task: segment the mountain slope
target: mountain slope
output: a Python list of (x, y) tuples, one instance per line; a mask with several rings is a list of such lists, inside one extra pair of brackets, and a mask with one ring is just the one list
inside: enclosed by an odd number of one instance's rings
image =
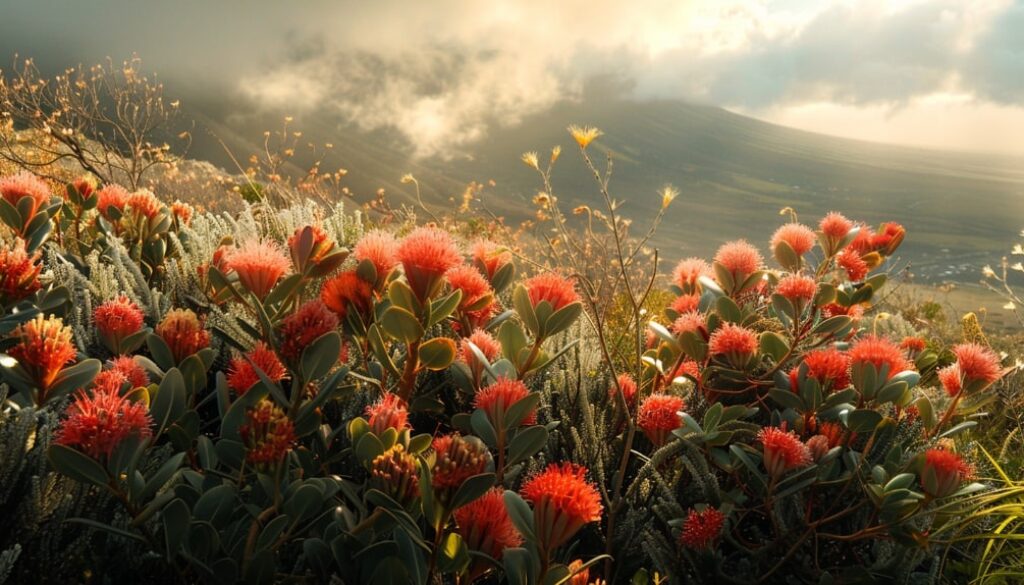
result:
[(495, 180), (497, 185), (483, 196), (486, 207), (514, 222), (529, 217), (534, 209), (531, 199), (539, 186), (537, 175), (518, 160), (523, 151), (538, 150), (543, 161), (552, 145), (561, 145), (564, 151), (554, 173), (555, 190), (565, 210), (580, 204), (599, 205), (599, 196), (592, 177), (586, 172), (565, 129), (569, 123), (596, 125), (606, 133), (590, 149), (602, 165), (605, 152), (615, 156), (612, 195), (627, 202), (622, 211), (641, 225), (657, 212), (661, 200), (656, 191), (669, 182), (681, 191), (655, 241), (668, 261), (690, 254), (709, 255), (725, 240), (743, 236), (763, 247), (774, 228), (785, 219), (776, 215), (784, 207), (794, 207), (804, 221), (813, 221), (831, 209), (868, 222), (901, 221), (911, 233), (902, 255), (925, 277), (976, 280), (979, 264), (996, 261), (1024, 225), (1024, 161), (1012, 158), (882, 145), (826, 136), (777, 126), (716, 108), (673, 101), (563, 103), (541, 114), (528, 117), (515, 127), (496, 129), (465, 158), (412, 161), (398, 140), (384, 132), (366, 134), (324, 121), (310, 130), (310, 120), (297, 120), (311, 141), (334, 142), (337, 159), (352, 172), (347, 179), (358, 193), (369, 194), (381, 186), (400, 199), (409, 190), (397, 182), (404, 172), (413, 172), (421, 182), (428, 204), (445, 205), (471, 180)]

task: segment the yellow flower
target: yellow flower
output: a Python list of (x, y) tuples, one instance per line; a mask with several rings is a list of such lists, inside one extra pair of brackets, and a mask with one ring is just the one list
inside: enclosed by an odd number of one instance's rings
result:
[(662, 205), (663, 209), (667, 208), (675, 198), (679, 195), (679, 191), (671, 185), (667, 184), (661, 189)]
[(603, 134), (603, 132), (595, 127), (587, 126), (580, 127), (576, 125), (572, 125), (567, 128), (569, 132), (580, 147), (584, 149), (594, 140)]
[(530, 151), (522, 154), (521, 158), (524, 163), (528, 166), (537, 170), (539, 170), (538, 157), (537, 153), (534, 151)]
[(560, 156), (561, 150), (561, 146), (557, 145), (552, 148), (551, 155), (550, 164), (554, 164)]

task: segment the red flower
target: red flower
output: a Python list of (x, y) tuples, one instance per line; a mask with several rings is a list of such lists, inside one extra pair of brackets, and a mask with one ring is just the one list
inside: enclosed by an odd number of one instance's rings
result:
[(72, 341), (72, 330), (64, 326), (62, 320), (55, 317), (45, 318), (40, 313), (34, 319), (20, 325), (13, 331), (12, 336), (16, 341), (16, 345), (7, 350), (8, 354), (15, 359), (39, 389), (43, 391), (44, 396), (56, 379), (63, 367), (75, 359), (76, 351)]
[(816, 242), (816, 236), (810, 228), (802, 224), (796, 223), (788, 223), (779, 227), (774, 233), (770, 241), (770, 246), (774, 250), (782, 243), (786, 243), (798, 256), (802, 256), (811, 250), (814, 246)]
[(465, 437), (456, 433), (435, 438), (432, 443), (435, 459), (431, 476), (431, 483), (437, 497), (445, 506), (450, 505), (452, 498), (457, 490), (468, 478), (485, 472), (491, 459), (488, 449), (478, 438), (470, 436)]
[(853, 227), (853, 223), (841, 214), (837, 212), (829, 212), (821, 221), (819, 225), (820, 229), (826, 237), (835, 242), (839, 241), (846, 237)]
[(754, 332), (734, 323), (725, 323), (711, 334), (709, 341), (709, 350), (712, 355), (723, 356), (728, 363), (737, 369), (744, 369), (758, 348), (758, 337)]
[(18, 209), (18, 203), (24, 198), (30, 198), (31, 202), (27, 215), (22, 217), (23, 224), (18, 231), (24, 230), (39, 210), (49, 204), (51, 191), (49, 186), (41, 179), (26, 171), (22, 171), (18, 174), (0, 178), (0, 194), (13, 208)]
[(470, 336), (462, 339), (461, 343), (460, 356), (461, 361), (471, 366), (477, 361), (476, 357), (468, 345), (471, 343), (476, 346), (486, 358), (488, 362), (492, 362), (500, 356), (501, 350), (501, 345), (491, 334), (484, 330), (479, 328), (474, 330)]
[(940, 448), (933, 448), (926, 451), (924, 465), (921, 476), (921, 485), (926, 494), (934, 498), (940, 498), (948, 496), (956, 492), (963, 482), (973, 477), (973, 468), (968, 464), (957, 454)]
[[(94, 191), (96, 186), (94, 180), (88, 176), (83, 176), (74, 180), (71, 184), (80, 195), (84, 199), (88, 198)], [(62, 195), (62, 197), (66, 197), (66, 195)]]
[(974, 343), (956, 345), (952, 350), (957, 358), (957, 363), (967, 385), (976, 385), (987, 386), (999, 379), (1002, 375), (999, 356), (990, 348)]
[(121, 186), (116, 184), (107, 184), (101, 189), (97, 191), (97, 209), (102, 216), (109, 221), (113, 219), (109, 212), (109, 208), (113, 207), (119, 212), (123, 212), (130, 196), (129, 192)]
[(130, 437), (148, 438), (152, 435), (151, 426), (153, 422), (145, 404), (133, 402), (119, 395), (117, 389), (98, 388), (90, 395), (80, 390), (67, 410), (67, 416), (56, 433), (55, 443), (75, 448), (95, 459), (109, 457), (121, 442)]
[(92, 382), (93, 392), (107, 392), (120, 393), (121, 389), (127, 382), (125, 375), (120, 372), (113, 370), (105, 370), (98, 373)]
[(673, 333), (677, 335), (681, 335), (686, 332), (700, 333), (704, 330), (706, 323), (704, 315), (700, 313), (691, 311), (680, 315), (673, 323), (671, 327)]
[[(485, 411), (488, 419), (495, 428), (503, 428), (505, 424), (505, 414), (510, 407), (525, 397), (530, 393), (524, 383), (518, 380), (500, 377), (495, 382), (476, 393), (474, 400), (474, 407)], [(530, 425), (536, 424), (536, 408), (527, 413), (521, 424)]]
[(735, 283), (738, 287), (747, 277), (761, 268), (763, 261), (761, 254), (756, 248), (744, 240), (737, 240), (722, 245), (718, 250), (714, 259), (716, 263), (720, 264), (725, 270), (731, 274)]
[(794, 433), (775, 427), (764, 427), (758, 434), (758, 440), (763, 444), (764, 465), (767, 471), (773, 476), (778, 477), (791, 470), (809, 465), (812, 461), (809, 449)]
[(609, 396), (614, 402), (617, 389), (621, 389), (627, 404), (631, 409), (634, 406), (637, 398), (638, 387), (633, 377), (626, 373), (622, 373), (617, 376), (617, 386), (614, 384), (609, 387)]
[(850, 358), (844, 353), (834, 348), (828, 348), (811, 351), (804, 356), (803, 362), (807, 367), (807, 378), (813, 378), (824, 388), (830, 388), (834, 390), (846, 389), (850, 384)]
[(195, 313), (187, 309), (175, 309), (168, 312), (163, 319), (157, 326), (156, 333), (168, 345), (176, 362), (179, 363), (187, 357), (209, 346), (210, 340), (210, 334), (204, 328)]
[(376, 273), (377, 282), (384, 282), (394, 268), (398, 263), (397, 253), (398, 243), (394, 236), (390, 233), (382, 230), (373, 230), (363, 235), (353, 250), (353, 257), (361, 262), (368, 261), (374, 265)]
[[(496, 486), (479, 498), (454, 512), (459, 533), (470, 550), (482, 552), (495, 559), (501, 559), (505, 549), (516, 547), (522, 544), (523, 538), (515, 527), (510, 517), (504, 501), (504, 490)], [(490, 568), (490, 564), (476, 559), (470, 567), (470, 580), (480, 576)]]
[(926, 349), (926, 340), (920, 337), (914, 336), (909, 336), (900, 341), (900, 347), (912, 355), (918, 354)]
[(372, 306), (372, 290), (370, 284), (361, 279), (354, 271), (345, 271), (326, 281), (323, 285), (321, 292), (321, 300), (327, 307), (338, 315), (340, 322), (347, 320), (349, 308), (354, 309), (356, 313), (364, 322), (368, 320)]
[(673, 379), (683, 376), (688, 376), (698, 381), (700, 377), (700, 367), (695, 361), (687, 359), (681, 362), (672, 375)]
[(227, 377), (228, 386), (239, 396), (243, 395), (254, 385), (261, 380), (256, 368), (262, 371), (267, 378), (273, 382), (277, 382), (283, 379), (287, 374), (287, 370), (278, 358), (275, 352), (260, 340), (245, 356), (236, 356), (230, 361)]
[(452, 289), (462, 291), (462, 295), (458, 309), (466, 315), (472, 325), (479, 327), (486, 324), (494, 310), (494, 302), (493, 291), (489, 283), (477, 268), (466, 265), (460, 265), (446, 271), (446, 277)]
[(298, 363), (304, 349), (321, 336), (337, 329), (339, 322), (338, 317), (318, 298), (305, 303), (294, 312), (283, 320), (279, 331), (281, 341), (280, 353), (283, 358), (290, 363)]
[(906, 232), (903, 226), (895, 222), (888, 222), (881, 225), (879, 233), (873, 235), (870, 241), (872, 249), (886, 256), (891, 256), (902, 242)]
[(681, 260), (675, 267), (672, 274), (672, 283), (676, 285), (682, 290), (684, 294), (694, 294), (698, 292), (700, 288), (699, 282), (700, 276), (712, 276), (711, 266), (704, 260), (696, 257), (691, 257)]
[(818, 434), (807, 440), (806, 445), (814, 462), (818, 462), (827, 454), (830, 449), (828, 436)]
[(123, 295), (106, 302), (97, 307), (94, 312), (94, 321), (100, 336), (110, 350), (116, 353), (121, 353), (121, 345), (124, 339), (140, 331), (143, 325), (143, 313), (136, 304)]
[(149, 219), (155, 218), (165, 206), (161, 203), (152, 192), (146, 189), (142, 189), (129, 195), (126, 202), (128, 207), (136, 213)]
[(389, 427), (400, 431), (410, 427), (408, 423), (408, 412), (405, 402), (397, 395), (389, 392), (372, 405), (367, 406), (365, 412), (369, 419), (368, 423), (373, 433), (378, 436), (383, 435)]
[(370, 472), (370, 486), (380, 490), (405, 507), (410, 509), (419, 497), (419, 483), (420, 467), (416, 457), (407, 453), (401, 443), (397, 443), (372, 461)]
[(890, 379), (897, 374), (912, 368), (912, 364), (906, 358), (903, 351), (895, 344), (887, 339), (874, 336), (867, 336), (857, 341), (849, 350), (849, 355), (851, 362), (851, 366), (855, 368), (865, 364), (872, 364), (876, 370), (880, 374), (883, 368), (887, 368), (886, 380)]
[(836, 303), (830, 303), (822, 307), (822, 313), (827, 318), (842, 315), (848, 316), (855, 321), (859, 319), (863, 316), (864, 310), (861, 305), (854, 305), (849, 307), (845, 307)]
[(567, 306), (580, 300), (572, 281), (552, 272), (546, 272), (534, 276), (528, 279), (523, 283), (527, 290), (531, 304), (535, 308), (542, 302), (548, 302), (555, 312)]
[(776, 292), (788, 300), (799, 310), (812, 300), (817, 291), (817, 282), (812, 278), (807, 276), (795, 274), (784, 276), (776, 286)]
[(652, 394), (642, 401), (637, 416), (637, 424), (656, 447), (660, 447), (666, 443), (670, 432), (682, 426), (681, 419), (679, 413), (685, 406), (684, 398), (665, 394)]
[(857, 282), (863, 280), (869, 271), (869, 267), (858, 252), (852, 249), (847, 249), (836, 255), (836, 261), (839, 267), (845, 271), (850, 281)]
[(844, 437), (846, 433), (845, 429), (837, 423), (833, 422), (826, 422), (821, 424), (818, 430), (819, 435), (826, 437), (830, 449), (840, 445), (844, 443)]
[(421, 227), (414, 230), (399, 243), (396, 255), (404, 270), (407, 281), (417, 298), (422, 301), (432, 297), (440, 285), (442, 276), (449, 270), (462, 262), (461, 255), (455, 243), (447, 232), (435, 227)]
[(685, 294), (678, 297), (672, 302), (669, 308), (673, 310), (678, 315), (690, 312), (694, 312), (698, 310), (701, 296), (695, 293), (693, 294)]
[(493, 280), (496, 273), (505, 265), (511, 262), (512, 258), (511, 252), (506, 248), (487, 240), (478, 240), (473, 245), (471, 251), (471, 256), (477, 267), (483, 271), (489, 280)]
[(963, 378), (959, 365), (955, 363), (938, 370), (937, 375), (942, 386), (949, 396), (954, 397), (960, 394), (963, 389)]
[(680, 540), (683, 546), (697, 550), (707, 550), (720, 535), (726, 518), (724, 514), (715, 508), (708, 507), (699, 512), (693, 509), (688, 512), (687, 517), (683, 524)]
[(533, 505), (535, 530), (540, 546), (547, 550), (551, 550), (565, 543), (585, 524), (600, 520), (602, 511), (601, 497), (595, 486), (586, 480), (586, 468), (569, 463), (558, 464), (553, 462), (546, 469), (527, 480), (521, 488), (521, 494), (525, 500)]
[(872, 242), (875, 234), (869, 226), (861, 225), (860, 229), (855, 237), (848, 246), (848, 250), (856, 252), (860, 257), (875, 251)]
[(293, 424), (282, 409), (275, 405), (270, 399), (264, 398), (257, 405), (246, 412), (247, 421), (240, 429), (241, 438), (247, 449), (246, 459), (250, 464), (264, 470), (274, 466), (291, 451), (296, 441)]
[(226, 261), (228, 269), (238, 274), (239, 280), (244, 287), (262, 301), (290, 268), (290, 263), (288, 258), (277, 244), (270, 241), (250, 240), (237, 249), (230, 252), (227, 256)]
[(190, 205), (179, 200), (175, 200), (171, 206), (171, 212), (178, 220), (183, 225), (188, 226), (190, 223), (194, 213), (194, 208)]
[(41, 287), (38, 277), (41, 271), (40, 256), (38, 252), (31, 255), (27, 253), (24, 239), (17, 238), (13, 246), (0, 248), (0, 307), (15, 303), (24, 299), (38, 291)]
[(126, 356), (119, 356), (111, 361), (110, 366), (110, 371), (119, 372), (130, 384), (131, 389), (148, 386), (150, 381), (147, 373), (133, 358)]

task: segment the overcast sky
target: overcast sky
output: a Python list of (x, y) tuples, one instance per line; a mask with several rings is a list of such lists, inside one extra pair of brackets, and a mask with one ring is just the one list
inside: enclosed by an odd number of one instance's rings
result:
[(138, 53), (174, 89), (210, 104), (225, 96), (254, 109), (262, 105), (305, 115), (327, 110), (371, 129), (389, 127), (403, 133), (421, 156), (467, 148), (491, 132), (560, 101), (610, 97), (633, 99), (671, 98), (709, 103), (767, 120), (819, 132), (878, 141), (1024, 155), (1024, 0), (937, 0), (899, 1), (753, 0), (657, 1), (561, 0), (322, 1), (268, 2), (221, 0), (149, 2), (113, 0), (0, 0), (0, 63), (9, 64), (14, 52), (34, 57), (46, 68)]

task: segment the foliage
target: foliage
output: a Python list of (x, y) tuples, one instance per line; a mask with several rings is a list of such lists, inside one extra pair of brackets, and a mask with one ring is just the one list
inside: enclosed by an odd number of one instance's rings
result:
[[(918, 339), (906, 322), (868, 313), (887, 280), (886, 270), (905, 233), (896, 223), (874, 230), (831, 213), (814, 231), (791, 217), (771, 241), (772, 269), (748, 242), (727, 242), (712, 262), (686, 258), (663, 280), (645, 235), (633, 240), (610, 192), (610, 164), (599, 172), (587, 152), (599, 131), (572, 128), (583, 162), (596, 178), (607, 209), (586, 211), (588, 227), (576, 231), (557, 208), (549, 166), (542, 172), (534, 154), (523, 159), (541, 174), (554, 235), (517, 260), (509, 246), (475, 238), (478, 231), (442, 219), (421, 228), (405, 222), (374, 230), (338, 205), (303, 203), (275, 209), (259, 188), (242, 213), (215, 215), (160, 201), (148, 192), (78, 181), (57, 194), (26, 192), (27, 178), (0, 185), (6, 256), (0, 343), (4, 404), (0, 421), (0, 504), (12, 519), (0, 534), (0, 577), (65, 582), (90, 574), (181, 583), (310, 581), (563, 583), (604, 579), (610, 582), (939, 582), (947, 549), (968, 559), (977, 519), (1003, 513), (1020, 488), (1002, 473), (1005, 489), (975, 483), (967, 437), (996, 396), (989, 387), (1008, 372), (977, 335), (952, 348)], [(989, 538), (984, 567), (1018, 556), (1011, 538)], [(668, 188), (661, 194), (663, 211), (678, 194)]]

